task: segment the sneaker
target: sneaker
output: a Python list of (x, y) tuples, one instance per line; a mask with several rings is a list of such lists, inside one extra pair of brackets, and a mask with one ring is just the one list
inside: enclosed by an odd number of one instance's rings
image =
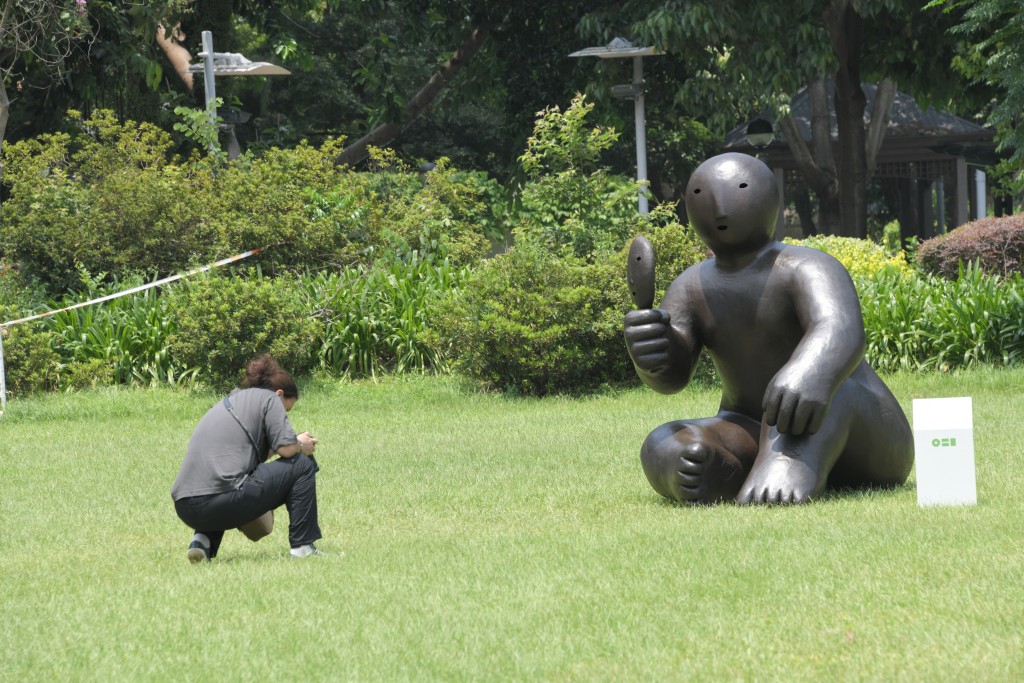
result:
[(291, 549), (290, 553), (293, 558), (300, 559), (315, 555), (320, 556), (325, 554), (312, 543), (295, 548)]
[(199, 541), (194, 539), (188, 548), (187, 557), (192, 564), (203, 562), (209, 562), (208, 548)]

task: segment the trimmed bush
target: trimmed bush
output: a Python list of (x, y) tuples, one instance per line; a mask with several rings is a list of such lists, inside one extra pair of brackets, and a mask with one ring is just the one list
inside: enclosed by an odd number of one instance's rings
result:
[(286, 370), (296, 375), (310, 371), (314, 366), (318, 341), (322, 330), (320, 322), (309, 315), (300, 284), (291, 277), (268, 279), (251, 270), (244, 276), (221, 275), (180, 283), (170, 290), (169, 309), (176, 328), (169, 338), (171, 354), (176, 363), (197, 370), (197, 380), (222, 392), (238, 385), (246, 363), (257, 354), (269, 353), (276, 357)]
[(881, 271), (891, 269), (903, 274), (909, 274), (912, 270), (903, 253), (899, 252), (890, 256), (883, 247), (869, 240), (836, 236), (814, 236), (800, 240), (786, 238), (785, 243), (819, 249), (839, 260), (852, 276), (872, 275)]
[(975, 263), (986, 273), (1008, 276), (1013, 273), (1024, 273), (1024, 215), (1013, 215), (997, 218), (989, 217), (970, 222), (948, 233), (922, 242), (917, 250), (917, 262), (923, 271), (949, 279), (957, 278), (961, 265)]
[(608, 262), (589, 264), (573, 256), (558, 257), (538, 245), (526, 243), (487, 261), (467, 279), (459, 296), (449, 299), (439, 324), (451, 345), (456, 369), (490, 387), (513, 393), (536, 395), (588, 392), (607, 382), (621, 381), (634, 375), (622, 338), (622, 315), (630, 308), (624, 274)]

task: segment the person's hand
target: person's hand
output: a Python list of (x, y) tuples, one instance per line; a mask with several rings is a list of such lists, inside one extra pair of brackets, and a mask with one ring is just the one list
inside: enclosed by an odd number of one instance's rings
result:
[(629, 354), (637, 368), (649, 372), (653, 372), (667, 365), (670, 359), (670, 332), (669, 323), (670, 317), (667, 311), (660, 309), (633, 310), (625, 315), (624, 334)]
[(300, 446), (300, 453), (308, 456), (314, 453), (316, 446), (319, 442), (316, 438), (312, 437), (308, 432), (304, 432), (298, 435), (298, 439)]

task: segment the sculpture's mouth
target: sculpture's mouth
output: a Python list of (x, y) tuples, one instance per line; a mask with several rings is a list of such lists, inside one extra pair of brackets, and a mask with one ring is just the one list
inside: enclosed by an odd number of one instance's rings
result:
[(717, 228), (717, 230), (722, 231), (726, 230), (728, 226), (724, 224), (723, 224), (716, 226)]

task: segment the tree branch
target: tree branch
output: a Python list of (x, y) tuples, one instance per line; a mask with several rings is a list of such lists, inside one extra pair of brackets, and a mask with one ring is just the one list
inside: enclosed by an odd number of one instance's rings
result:
[(885, 138), (896, 91), (896, 83), (888, 78), (883, 78), (877, 86), (869, 125), (866, 140), (867, 176), (869, 180), (876, 169), (877, 154)]
[(403, 117), (400, 122), (386, 122), (378, 126), (361, 138), (348, 146), (336, 157), (335, 164), (353, 166), (368, 158), (368, 146), (382, 146), (391, 142), (407, 129), (420, 115), (426, 111), (440, 93), (462, 70), (483, 46), (489, 38), (492, 22), (488, 20), (479, 25), (466, 39), (453, 55), (405, 105)]

